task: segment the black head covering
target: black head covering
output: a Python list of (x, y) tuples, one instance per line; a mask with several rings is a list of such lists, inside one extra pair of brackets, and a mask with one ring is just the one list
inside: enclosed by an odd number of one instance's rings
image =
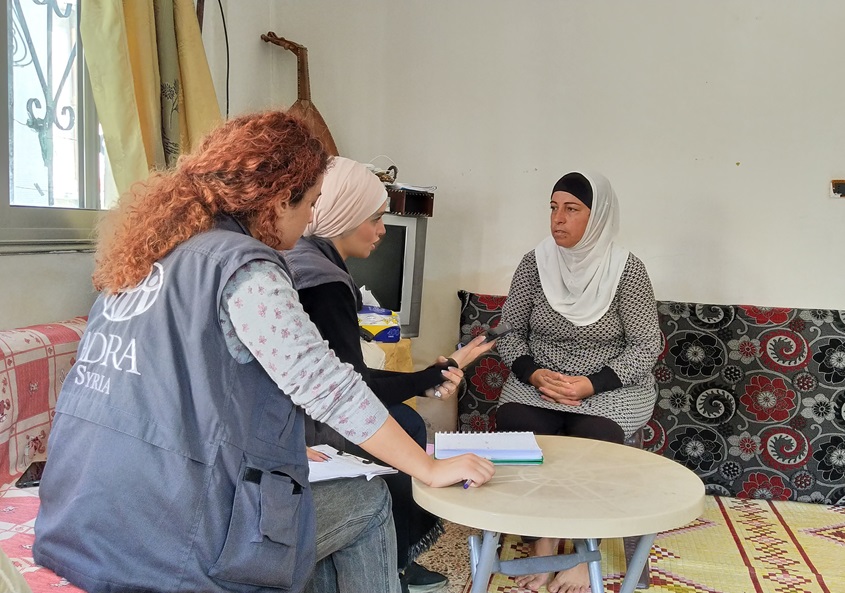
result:
[(593, 200), (593, 191), (589, 180), (583, 174), (576, 172), (572, 172), (565, 175), (559, 179), (552, 190), (552, 194), (559, 191), (570, 193), (591, 209)]

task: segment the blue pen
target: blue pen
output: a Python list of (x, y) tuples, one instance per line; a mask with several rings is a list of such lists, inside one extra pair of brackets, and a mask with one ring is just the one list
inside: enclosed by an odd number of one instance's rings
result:
[(472, 483), (472, 480), (465, 480), (463, 487), (464, 489), (468, 489)]

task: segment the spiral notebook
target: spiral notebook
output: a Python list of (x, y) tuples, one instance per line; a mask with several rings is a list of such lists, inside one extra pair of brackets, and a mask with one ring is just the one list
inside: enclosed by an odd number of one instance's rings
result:
[(472, 453), (490, 460), (496, 464), (524, 464), (529, 465), (543, 463), (543, 454), (532, 432), (511, 432), (489, 433), (484, 432), (470, 433), (453, 432), (449, 433), (435, 432), (434, 455), (435, 459), (445, 459), (466, 453)]

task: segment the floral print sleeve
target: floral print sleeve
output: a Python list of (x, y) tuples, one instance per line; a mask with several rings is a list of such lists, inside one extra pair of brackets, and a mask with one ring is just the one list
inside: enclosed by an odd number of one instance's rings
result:
[(311, 417), (332, 427), (350, 441), (357, 444), (369, 438), (380, 428), (387, 418), (387, 411), (350, 365), (341, 362), (329, 348), (303, 309), (287, 274), (277, 265), (267, 261), (256, 261), (245, 264), (235, 272), (225, 286), (220, 307), (220, 317), (230, 354), (242, 364), (256, 359), (285, 394)]

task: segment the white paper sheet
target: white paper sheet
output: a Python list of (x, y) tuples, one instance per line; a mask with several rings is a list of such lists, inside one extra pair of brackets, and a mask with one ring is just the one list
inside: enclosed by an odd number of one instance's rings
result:
[(342, 453), (330, 445), (318, 445), (311, 448), (326, 455), (330, 458), (324, 462), (309, 461), (309, 481), (313, 483), (327, 480), (363, 476), (370, 480), (375, 476), (387, 474), (398, 473), (396, 469), (388, 466), (383, 466), (347, 453)]

